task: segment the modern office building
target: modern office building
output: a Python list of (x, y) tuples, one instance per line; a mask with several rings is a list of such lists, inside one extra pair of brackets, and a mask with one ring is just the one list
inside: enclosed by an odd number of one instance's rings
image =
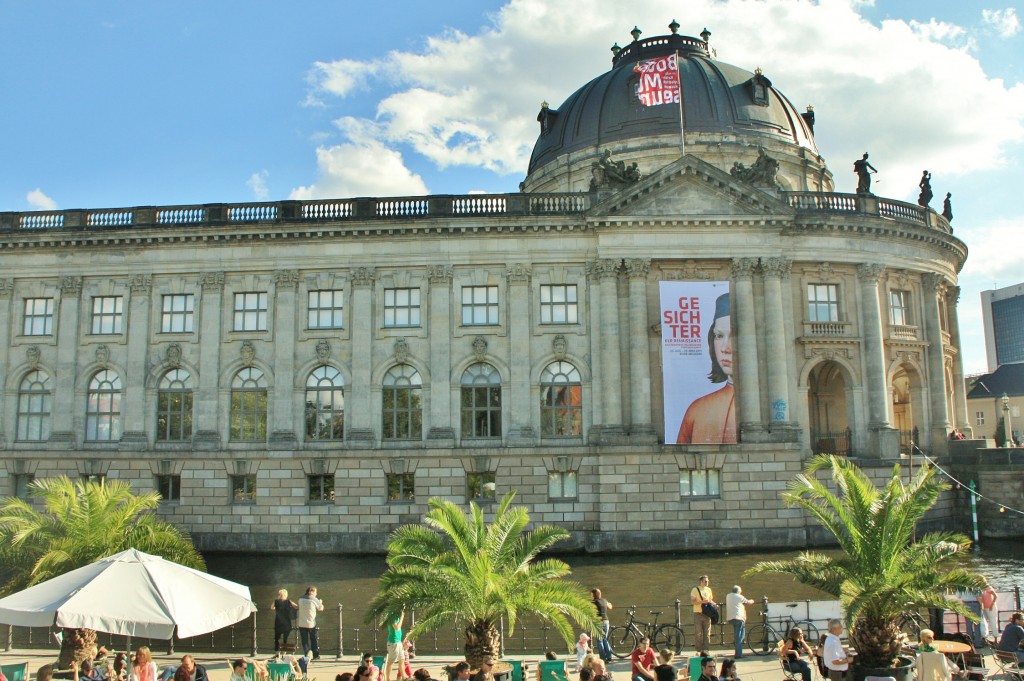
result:
[[(944, 452), (949, 428), (968, 429), (955, 301), (967, 249), (935, 211), (873, 195), (834, 193), (832, 174), (815, 146), (812, 112), (799, 113), (767, 77), (711, 58), (707, 39), (679, 35), (634, 40), (615, 52), (611, 66), (554, 108), (544, 105), (528, 174), (518, 194), (320, 200), (0, 213), (0, 375), (2, 379), (0, 492), (21, 494), (32, 477), (119, 478), (164, 495), (159, 513), (190, 530), (201, 548), (291, 551), (379, 551), (393, 527), (420, 519), (430, 496), (486, 502), (513, 489), (537, 519), (571, 529), (573, 546), (595, 551), (805, 545), (808, 520), (780, 502), (779, 493), (810, 454), (825, 450), (889, 464), (914, 435), (928, 452)], [(702, 410), (672, 403), (680, 389), (708, 393), (706, 406), (721, 403), (719, 437), (683, 437)], [(667, 356), (711, 357), (696, 374), (666, 374)], [(718, 286), (701, 313), (688, 307), (699, 297), (660, 293)], [(676, 59), (682, 94), (661, 90)]]
[(988, 369), (991, 373), (1004, 364), (1024, 363), (1024, 282), (1003, 288), (983, 291), (981, 297)]

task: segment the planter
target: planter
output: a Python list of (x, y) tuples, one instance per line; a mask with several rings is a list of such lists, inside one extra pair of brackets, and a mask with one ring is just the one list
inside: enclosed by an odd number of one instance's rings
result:
[(899, 657), (899, 665), (895, 667), (881, 668), (866, 667), (855, 665), (853, 667), (853, 681), (864, 681), (865, 678), (870, 676), (883, 677), (891, 677), (898, 681), (911, 681), (913, 677), (913, 660), (905, 657)]

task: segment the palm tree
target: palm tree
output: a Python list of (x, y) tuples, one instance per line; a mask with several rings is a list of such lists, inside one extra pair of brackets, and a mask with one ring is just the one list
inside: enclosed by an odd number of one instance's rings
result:
[(537, 559), (540, 553), (569, 535), (564, 529), (543, 525), (524, 532), (530, 518), (524, 507), (511, 507), (514, 491), (503, 498), (497, 508), (493, 522), (486, 524), (480, 507), (471, 501), (468, 515), (457, 504), (438, 498), (429, 499), (424, 525), (403, 525), (388, 540), (387, 570), (381, 578), (378, 593), (371, 602), (365, 621), (390, 621), (404, 608), (413, 608), (419, 620), (410, 632), (410, 638), (453, 624), (464, 629), (466, 660), (475, 668), (487, 657), (501, 657), (499, 623), (506, 619), (511, 635), (520, 616), (526, 612), (551, 625), (569, 645), (575, 638), (569, 617), (585, 629), (594, 629), (596, 613), (586, 592), (576, 583), (562, 579), (571, 572), (567, 564), (557, 559)]
[[(6, 568), (0, 595), (10, 594), (130, 548), (135, 548), (196, 569), (205, 570), (205, 563), (186, 533), (171, 524), (158, 520), (153, 513), (161, 497), (156, 492), (135, 495), (126, 481), (73, 482), (66, 477), (35, 480), (29, 487), (29, 495), (42, 501), (42, 512), (21, 498), (9, 497), (0, 502), (0, 561)], [(60, 656), (60, 667), (67, 668), (72, 660), (78, 661), (96, 655), (96, 632), (86, 629), (65, 629)]]
[[(970, 540), (961, 534), (946, 532), (931, 533), (914, 540), (916, 525), (949, 486), (936, 476), (936, 468), (924, 465), (907, 485), (900, 478), (900, 465), (894, 466), (888, 482), (879, 489), (857, 465), (835, 455), (820, 455), (810, 459), (782, 496), (788, 506), (804, 509), (836, 538), (842, 553), (835, 557), (807, 551), (792, 560), (759, 562), (747, 574), (770, 573), (790, 574), (802, 583), (812, 585), (840, 600), (851, 640), (858, 653), (857, 666), (883, 668), (894, 666), (903, 639), (898, 622), (907, 610), (934, 607), (950, 609), (976, 620), (959, 600), (946, 600), (947, 592), (969, 588), (982, 588), (984, 578), (956, 565), (958, 554), (970, 547)], [(839, 493), (834, 493), (815, 476), (819, 471), (828, 470)]]

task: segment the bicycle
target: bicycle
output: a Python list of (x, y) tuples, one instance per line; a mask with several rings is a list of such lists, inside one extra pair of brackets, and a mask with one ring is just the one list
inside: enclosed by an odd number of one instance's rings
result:
[(649, 623), (637, 623), (635, 617), (636, 607), (628, 609), (628, 618), (626, 624), (614, 626), (609, 630), (608, 641), (612, 653), (616, 658), (621, 659), (628, 657), (633, 650), (638, 647), (640, 640), (645, 637), (650, 638), (652, 646), (655, 650), (668, 649), (677, 655), (682, 654), (684, 647), (684, 635), (682, 629), (674, 624), (658, 624), (657, 619), (664, 611), (649, 611), (654, 617), (654, 621)]
[[(819, 639), (819, 630), (808, 620), (797, 621), (792, 617), (792, 610), (788, 617), (780, 618), (778, 625), (782, 631), (781, 635), (769, 622), (753, 624), (747, 631), (746, 640), (747, 647), (757, 656), (764, 656), (777, 652), (779, 642), (787, 638), (790, 630), (794, 627), (800, 627), (804, 632), (805, 638), (812, 647), (816, 646)], [(797, 603), (787, 604), (790, 609), (798, 607)], [(768, 612), (760, 612), (763, 617), (767, 616)]]
[(928, 628), (928, 624), (918, 612), (913, 610), (908, 610), (901, 615), (897, 622), (902, 633), (907, 637), (908, 641), (913, 641), (919, 639), (921, 629)]

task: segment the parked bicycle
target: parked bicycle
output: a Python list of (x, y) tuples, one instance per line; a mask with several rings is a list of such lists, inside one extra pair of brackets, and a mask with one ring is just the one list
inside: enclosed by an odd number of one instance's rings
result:
[(682, 654), (684, 647), (684, 637), (682, 629), (674, 624), (658, 624), (657, 619), (664, 611), (649, 611), (655, 620), (649, 623), (637, 622), (635, 618), (635, 607), (628, 609), (628, 618), (625, 625), (618, 625), (610, 628), (608, 639), (612, 653), (617, 658), (622, 659), (628, 657), (633, 650), (639, 645), (639, 641), (645, 637), (650, 638), (652, 646), (655, 650), (668, 649), (677, 655)]
[[(747, 630), (746, 643), (748, 647), (755, 655), (762, 656), (777, 652), (779, 642), (788, 637), (788, 633), (794, 626), (799, 627), (804, 631), (805, 639), (813, 646), (817, 645), (819, 638), (819, 631), (811, 621), (807, 620), (796, 621), (792, 615), (791, 609), (789, 617), (780, 618), (777, 624), (778, 629), (768, 622), (752, 624)], [(785, 607), (792, 609), (799, 606), (795, 602)], [(767, 616), (768, 612), (760, 612), (763, 617)]]
[(928, 624), (917, 610), (906, 610), (900, 617), (897, 622), (901, 630), (907, 637), (909, 641), (915, 641), (919, 639), (921, 629), (928, 628)]

